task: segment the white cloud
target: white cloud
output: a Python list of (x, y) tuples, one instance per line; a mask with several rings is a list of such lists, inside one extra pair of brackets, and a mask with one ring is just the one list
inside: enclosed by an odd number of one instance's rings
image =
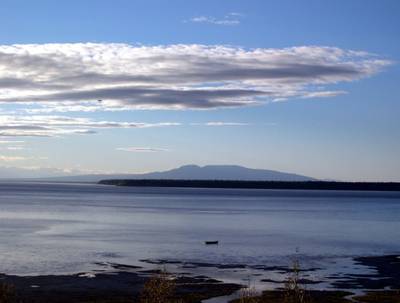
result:
[(170, 150), (162, 148), (144, 147), (122, 147), (121, 148), (117, 148), (115, 149), (119, 151), (134, 152), (166, 152)]
[(305, 98), (337, 95), (334, 91), (325, 87), (342, 82), (349, 82), (370, 76), (382, 70), (390, 62), (368, 53), (331, 47), (308, 46), (277, 49), (260, 48), (252, 49), (218, 45), (214, 46), (195, 45), (139, 46), (124, 44), (112, 44), (78, 43), (76, 44), (41, 44), (7, 45), (0, 46), (0, 103), (22, 103), (28, 111), (37, 112), (116, 110), (149, 109), (209, 109), (214, 108), (247, 106), (275, 100), (286, 100), (292, 98)]
[(205, 23), (215, 25), (232, 26), (241, 24), (241, 20), (245, 15), (241, 13), (236, 12), (232, 12), (227, 14), (221, 18), (219, 18), (208, 16), (197, 16), (190, 19), (189, 21), (195, 23)]
[(191, 18), (189, 21), (195, 23), (205, 23), (217, 25), (231, 26), (235, 25), (239, 25), (240, 23), (239, 15), (235, 15), (229, 14), (224, 17), (225, 18), (219, 19), (213, 17), (205, 16), (199, 16)]
[(245, 126), (249, 125), (249, 123), (235, 122), (221, 122), (215, 121), (213, 122), (208, 122), (204, 125), (211, 126)]
[(249, 123), (239, 122), (231, 122), (213, 121), (209, 121), (211, 122), (199, 123), (192, 123), (189, 125), (198, 126), (246, 126), (250, 125)]
[(303, 95), (302, 98), (319, 98), (334, 97), (340, 95), (347, 94), (347, 92), (345, 91), (318, 91), (314, 92), (308, 92)]
[[(156, 127), (179, 126), (181, 123), (171, 122), (150, 123), (136, 122), (104, 121), (97, 121), (87, 118), (81, 118), (62, 116), (41, 115), (33, 116), (9, 115), (0, 115), (0, 137), (51, 137), (69, 134), (94, 134), (100, 129), (127, 128), (145, 128)], [(0, 142), (9, 143), (24, 142), (22, 141), (0, 141)]]

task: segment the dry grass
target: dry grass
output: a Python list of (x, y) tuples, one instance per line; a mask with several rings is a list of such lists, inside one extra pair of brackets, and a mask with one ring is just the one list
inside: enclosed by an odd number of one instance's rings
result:
[(12, 285), (5, 283), (0, 283), (0, 303), (11, 303), (15, 302), (15, 289)]
[(285, 298), (284, 302), (287, 303), (307, 303), (308, 301), (306, 297), (306, 290), (304, 286), (300, 282), (301, 278), (300, 274), (301, 270), (299, 261), (294, 259), (291, 272), (288, 277), (285, 283)]
[(254, 287), (248, 287), (240, 290), (240, 297), (238, 301), (238, 303), (261, 303), (261, 299), (258, 294)]
[(140, 296), (139, 303), (179, 303), (174, 297), (176, 286), (175, 282), (167, 272), (165, 271), (155, 275), (146, 282)]

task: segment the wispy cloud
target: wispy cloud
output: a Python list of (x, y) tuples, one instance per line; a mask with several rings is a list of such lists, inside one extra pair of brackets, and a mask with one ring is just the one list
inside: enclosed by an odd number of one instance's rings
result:
[(248, 106), (276, 100), (334, 96), (343, 93), (326, 87), (342, 82), (350, 82), (376, 74), (392, 62), (371, 54), (332, 47), (306, 46), (278, 49), (261, 48), (257, 49), (247, 49), (217, 45), (213, 46), (195, 45), (137, 46), (125, 44), (110, 44), (78, 43), (76, 44), (41, 44), (7, 45), (0, 46), (0, 103), (22, 103), (27, 110), (40, 112), (113, 110), (152, 109), (206, 109)]
[(20, 150), (24, 150), (28, 148), (21, 146), (7, 146), (9, 147), (5, 147), (5, 149), (10, 150), (16, 151)]
[(12, 156), (0, 155), (0, 161), (6, 162), (10, 162), (17, 161), (26, 160), (26, 158), (25, 157), (17, 156)]
[(249, 125), (249, 123), (235, 122), (221, 122), (215, 121), (213, 122), (208, 122), (204, 125), (209, 126), (245, 126)]
[(316, 92), (308, 92), (303, 95), (302, 98), (322, 98), (333, 97), (346, 94), (348, 93), (345, 91), (318, 91)]
[(209, 121), (211, 122), (196, 123), (192, 123), (189, 125), (198, 126), (246, 126), (250, 125), (250, 123), (238, 122), (232, 122), (214, 121)]
[(0, 140), (0, 144), (22, 144), (26, 142), (24, 141), (8, 140)]
[(115, 149), (119, 151), (132, 152), (166, 152), (170, 150), (168, 149), (161, 148), (145, 147), (121, 147)]
[(204, 23), (216, 25), (229, 26), (238, 25), (241, 23), (241, 19), (245, 16), (243, 14), (239, 13), (232, 12), (232, 13), (227, 14), (221, 18), (218, 18), (210, 16), (197, 16), (190, 19), (189, 21), (195, 23)]
[[(0, 137), (58, 137), (64, 135), (78, 134), (83, 135), (95, 134), (104, 129), (139, 129), (161, 127), (166, 127), (195, 125), (202, 126), (246, 126), (251, 123), (226, 121), (214, 121), (198, 123), (163, 122), (150, 123), (142, 122), (111, 121), (103, 120), (95, 120), (88, 118), (51, 115), (0, 115)], [(16, 150), (21, 150), (25, 148), (19, 145), (25, 142), (20, 140), (0, 140), (0, 145), (6, 145), (3, 149)], [(133, 148), (121, 148), (117, 150), (132, 151), (146, 151), (148, 148)], [(163, 149), (154, 149), (154, 151), (167, 151)], [(153, 151), (151, 148), (147, 151)]]
[[(44, 115), (32, 116), (0, 115), (0, 136), (7, 137), (51, 137), (69, 134), (95, 134), (100, 129), (127, 128), (143, 128), (160, 127), (177, 126), (181, 123), (171, 122), (150, 123), (136, 122), (106, 121), (98, 121), (87, 118), (81, 118), (62, 116), (56, 116)], [(21, 142), (23, 141), (0, 141), (0, 142), (9, 143)]]

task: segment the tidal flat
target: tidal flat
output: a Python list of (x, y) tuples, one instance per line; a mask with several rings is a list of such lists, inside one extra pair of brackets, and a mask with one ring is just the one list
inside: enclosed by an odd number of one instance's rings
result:
[[(173, 283), (173, 291), (167, 302), (187, 302), (191, 303), (200, 302), (287, 302), (287, 284), (293, 272), (292, 268), (276, 267), (266, 267), (262, 269), (271, 273), (277, 271), (286, 273), (286, 279), (281, 281), (272, 281), (278, 286), (272, 290), (245, 292), (252, 286), (244, 282), (241, 284), (225, 282), (205, 275), (195, 275), (193, 268), (214, 268), (234, 270), (242, 270), (249, 266), (242, 264), (218, 264), (196, 263), (191, 264), (192, 274), (180, 272), (166, 272), (164, 267), (168, 264), (180, 265), (184, 269), (188, 264), (182, 262), (163, 260), (143, 260), (143, 262), (158, 265), (152, 269), (148, 269), (138, 266), (114, 263), (96, 264), (103, 267), (102, 271), (98, 269), (91, 272), (85, 272), (69, 275), (49, 275), (23, 276), (0, 274), (1, 285), (7, 285), (13, 290), (6, 294), (3, 288), (4, 302), (30, 302), (34, 303), (45, 302), (75, 303), (92, 302), (142, 302), (141, 295), (146, 284), (152, 279), (161, 275)], [(355, 262), (370, 269), (375, 273), (362, 275), (347, 273), (338, 283), (334, 276), (328, 277), (331, 281), (330, 287), (322, 290), (309, 288), (322, 282), (305, 278), (317, 268), (298, 268), (298, 286), (304, 294), (304, 302), (327, 303), (357, 302), (364, 303), (398, 303), (400, 298), (400, 255), (388, 255), (386, 256), (362, 257), (353, 258)], [(0, 299), (2, 295), (2, 290), (0, 286)]]

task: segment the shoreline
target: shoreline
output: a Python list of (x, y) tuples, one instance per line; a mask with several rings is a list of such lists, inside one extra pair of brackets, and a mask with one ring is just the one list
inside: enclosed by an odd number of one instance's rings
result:
[[(90, 302), (103, 303), (129, 303), (137, 302), (145, 284), (148, 280), (162, 273), (161, 269), (146, 270), (141, 267), (115, 263), (112, 270), (85, 272), (67, 275), (49, 275), (23, 276), (0, 274), (0, 284), (10, 285), (15, 291), (15, 297), (18, 302), (25, 303), (41, 303), (46, 302), (69, 303), (86, 303)], [(201, 302), (208, 299), (229, 295), (241, 289), (243, 285), (231, 283), (227, 283), (205, 276), (200, 275), (194, 276), (189, 276), (172, 273), (167, 273), (172, 277), (176, 285), (175, 296), (185, 302)]]
[[(44, 302), (76, 303), (91, 302), (135, 302), (145, 282), (153, 276), (159, 274), (163, 267), (169, 264), (178, 264), (184, 267), (201, 268), (213, 268), (239, 270), (250, 266), (243, 264), (219, 264), (196, 262), (189, 264), (183, 262), (167, 260), (142, 260), (142, 262), (153, 265), (154, 269), (147, 269), (141, 266), (113, 263), (104, 263), (104, 270), (98, 269), (91, 272), (86, 272), (67, 275), (53, 275), (21, 276), (0, 274), (0, 282), (14, 285), (19, 300), (24, 303), (29, 302), (35, 303)], [(375, 272), (362, 274), (350, 273), (340, 277), (339, 282), (333, 280), (338, 277), (332, 276), (332, 288), (317, 290), (307, 288), (320, 282), (308, 278), (310, 272), (316, 271), (316, 268), (307, 268), (301, 269), (301, 274), (305, 276), (300, 281), (311, 297), (315, 297), (319, 300), (331, 300), (328, 302), (349, 302), (346, 298), (362, 298), (360, 302), (371, 302), (382, 303), (378, 301), (374, 301), (371, 297), (379, 298), (397, 296), (396, 291), (400, 290), (400, 255), (386, 255), (382, 256), (354, 257), (357, 265), (370, 268)], [(176, 284), (176, 295), (186, 302), (227, 302), (223, 300), (231, 297), (242, 288), (247, 286), (245, 282), (240, 284), (221, 281), (209, 276), (202, 275), (200, 270), (198, 275), (186, 273), (170, 272)], [(270, 280), (277, 285), (276, 290), (265, 290), (262, 296), (269, 299), (273, 302), (282, 296), (283, 281)], [(274, 266), (264, 266), (263, 270), (267, 272), (283, 272), (290, 273), (290, 267)], [(398, 302), (388, 300), (383, 302)]]

